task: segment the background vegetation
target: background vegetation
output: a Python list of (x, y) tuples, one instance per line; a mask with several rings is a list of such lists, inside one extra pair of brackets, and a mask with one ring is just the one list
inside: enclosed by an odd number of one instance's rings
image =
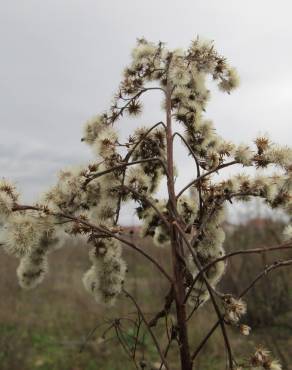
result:
[[(17, 261), (0, 250), (0, 290), (1, 294), (0, 307), (0, 370), (98, 370), (130, 370), (134, 368), (119, 344), (113, 329), (107, 332), (104, 340), (100, 337), (115, 318), (132, 317), (129, 302), (122, 298), (114, 308), (104, 310), (85, 292), (81, 280), (83, 274), (89, 266), (87, 252), (76, 242), (50, 255), (50, 273), (44, 283), (32, 291), (23, 291), (18, 285), (15, 273)], [(248, 305), (248, 314), (243, 321), (254, 328), (248, 339), (240, 337), (237, 331), (230, 329), (235, 352), (247, 353), (259, 344), (267, 346), (282, 363), (284, 369), (291, 369), (292, 327), (292, 271), (288, 268), (274, 271), (259, 283), (256, 289), (252, 290), (246, 298)], [(130, 267), (126, 283), (149, 316), (162, 305), (160, 297), (165, 293), (165, 287), (151, 264), (139, 263), (139, 256), (126, 252), (126, 258)], [(227, 235), (225, 251), (278, 244), (282, 226), (280, 222), (259, 218), (237, 226), (226, 224)], [(237, 293), (247, 286), (249, 281), (270, 262), (289, 256), (289, 250), (284, 256), (282, 250), (280, 258), (275, 252), (268, 255), (253, 255), (246, 259), (237, 256), (231, 260), (225, 276), (220, 284), (225, 291)], [(196, 368), (208, 370), (224, 367), (224, 346), (219, 329), (198, 358)], [(216, 319), (210, 306), (210, 310), (199, 310), (192, 318), (190, 340), (193, 345), (198, 344)], [(152, 246), (150, 240), (140, 240), (141, 244), (166, 266), (171, 265), (165, 258), (165, 249)], [(137, 350), (142, 361), (144, 351), (151, 354), (153, 362), (153, 369), (157, 368), (155, 350), (146, 334), (144, 342), (138, 345)], [(121, 324), (125, 342), (131, 347), (131, 325), (122, 319)], [(179, 361), (174, 352), (170, 357), (172, 365)], [(138, 238), (138, 234), (134, 231), (133, 238)], [(87, 338), (95, 327), (95, 332)], [(161, 341), (167, 341), (162, 335)]]

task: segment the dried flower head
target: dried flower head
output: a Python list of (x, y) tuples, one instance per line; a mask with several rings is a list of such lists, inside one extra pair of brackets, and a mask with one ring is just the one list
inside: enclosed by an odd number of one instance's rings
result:
[(237, 299), (230, 295), (225, 295), (223, 299), (223, 304), (225, 309), (225, 313), (224, 317), (226, 321), (232, 324), (236, 324), (240, 319), (246, 312), (246, 303), (241, 299)]
[(283, 233), (284, 238), (285, 240), (289, 240), (292, 239), (292, 225), (287, 225), (284, 230)]
[(36, 246), (37, 246), (42, 236), (43, 231), (37, 219), (27, 214), (23, 214), (15, 213), (10, 218), (9, 223), (5, 225), (3, 232), (3, 238), (4, 248), (8, 253), (17, 257), (22, 257), (30, 253), (31, 250)]
[(5, 222), (7, 219), (12, 213), (14, 202), (10, 195), (6, 192), (2, 191), (0, 191), (0, 220)]
[(116, 132), (113, 128), (109, 127), (103, 129), (97, 137), (94, 142), (93, 145), (95, 152), (103, 158), (108, 158), (114, 154), (116, 150), (116, 144), (118, 137), (117, 133)]
[(245, 166), (250, 166), (252, 165), (252, 161), (254, 157), (254, 154), (251, 149), (247, 146), (243, 144), (242, 144), (237, 147), (237, 148), (234, 156), (235, 160)]
[(240, 326), (240, 331), (242, 335), (248, 336), (250, 333), (251, 329), (248, 325), (242, 324)]
[(120, 294), (124, 280), (126, 271), (126, 265), (121, 256), (121, 248), (118, 243), (118, 242), (110, 238), (101, 240), (95, 243), (95, 247), (90, 253), (90, 258), (93, 264), (93, 265), (85, 274), (83, 278), (83, 282), (86, 289), (88, 291), (93, 295), (97, 302), (106, 304), (107, 305), (113, 305), (118, 295)]

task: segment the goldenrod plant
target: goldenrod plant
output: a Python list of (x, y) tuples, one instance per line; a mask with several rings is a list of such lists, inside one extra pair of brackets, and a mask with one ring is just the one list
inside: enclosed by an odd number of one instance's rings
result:
[[(216, 288), (227, 267), (227, 260), (239, 254), (266, 253), (273, 250), (284, 250), (292, 247), (292, 225), (287, 225), (283, 233), (283, 243), (278, 246), (225, 253), (223, 246), (225, 235), (222, 225), (226, 217), (225, 204), (260, 197), (273, 209), (281, 209), (290, 217), (292, 210), (292, 148), (276, 145), (266, 136), (256, 137), (253, 143), (236, 145), (219, 136), (211, 121), (206, 118), (205, 113), (210, 94), (206, 81), (212, 79), (222, 92), (231, 93), (239, 84), (237, 73), (216, 50), (212, 42), (195, 39), (187, 50), (169, 50), (163, 42), (156, 44), (142, 38), (138, 40), (111, 106), (108, 110), (92, 118), (86, 123), (82, 139), (93, 150), (93, 162), (85, 166), (61, 171), (56, 184), (31, 205), (22, 204), (14, 185), (3, 179), (0, 183), (0, 215), (2, 224), (1, 243), (6, 252), (20, 259), (17, 275), (21, 286), (26, 289), (33, 288), (41, 282), (48, 271), (47, 255), (62, 245), (64, 238), (82, 235), (86, 240), (92, 265), (82, 278), (85, 288), (99, 304), (112, 306), (122, 294), (130, 301), (137, 312), (136, 326), (144, 325), (154, 343), (160, 363), (160, 369), (174, 369), (168, 360), (169, 346), (177, 346), (182, 370), (191, 370), (199, 353), (219, 326), (226, 349), (227, 369), (257, 368), (275, 370), (281, 369), (280, 363), (264, 348), (258, 347), (250, 357), (243, 354), (244, 361), (235, 358), (228, 332), (232, 326), (240, 334), (249, 335), (251, 328), (242, 320), (249, 307), (243, 297), (257, 282), (272, 270), (292, 264), (292, 260), (281, 260), (267, 266), (237, 298)], [(143, 312), (143, 306), (127, 288), (127, 268), (122, 256), (124, 247), (140, 254), (156, 268), (169, 285), (157, 314), (150, 318)], [(121, 140), (117, 130), (120, 118), (128, 114), (137, 118), (143, 113), (142, 97), (154, 91), (161, 92), (161, 106), (165, 114), (164, 120), (134, 130), (126, 141)], [(165, 248), (170, 256), (170, 266), (164, 267), (137, 242), (133, 241), (120, 223), (120, 211), (127, 203), (135, 205), (135, 211), (141, 223), (142, 236), (152, 238), (157, 247)], [(189, 318), (209, 300), (218, 318), (210, 331), (204, 334), (197, 348), (190, 348), (188, 328)], [(175, 167), (174, 146), (183, 145), (193, 160), (193, 179), (181, 189), (177, 189), (176, 182), (180, 168)], [(145, 358), (139, 360), (136, 349), (141, 331), (135, 330), (135, 346), (130, 347), (121, 342), (137, 369), (151, 369), (151, 363)], [(168, 317), (171, 309), (176, 318), (166, 329), (168, 336), (167, 348), (163, 348), (154, 329), (160, 320)], [(227, 178), (216, 176), (225, 168), (234, 166), (238, 171), (237, 175)], [(165, 198), (157, 196), (162, 179), (167, 183)], [(248, 175), (241, 170), (245, 167), (254, 167), (254, 175)]]

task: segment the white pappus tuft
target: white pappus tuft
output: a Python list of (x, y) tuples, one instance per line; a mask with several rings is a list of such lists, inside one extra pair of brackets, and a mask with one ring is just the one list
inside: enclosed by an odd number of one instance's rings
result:
[(14, 202), (10, 195), (3, 191), (0, 191), (0, 221), (5, 222), (12, 213)]
[(244, 166), (251, 166), (253, 161), (254, 155), (253, 151), (247, 146), (243, 144), (242, 144), (238, 146), (235, 151), (234, 159), (240, 163)]
[(84, 129), (84, 131), (82, 141), (84, 141), (91, 146), (100, 133), (104, 128), (106, 124), (106, 117), (103, 115), (96, 115), (86, 122)]
[(33, 253), (24, 257), (20, 259), (20, 264), (17, 269), (17, 273), (19, 284), (22, 288), (27, 289), (32, 289), (42, 282), (46, 273), (48, 272), (48, 267), (47, 258), (45, 254)]
[(39, 226), (38, 220), (30, 215), (16, 213), (11, 216), (8, 224), (6, 224), (2, 234), (3, 238), (4, 248), (6, 252), (17, 257), (22, 257), (30, 253), (31, 249), (37, 246), (42, 236), (43, 230)]
[(176, 65), (172, 67), (169, 72), (169, 77), (172, 83), (176, 86), (184, 86), (188, 84), (190, 82), (191, 76), (189, 72), (185, 67), (184, 65), (180, 66), (181, 65)]
[(89, 255), (93, 265), (85, 274), (83, 278), (83, 282), (86, 290), (90, 292), (98, 303), (102, 303), (109, 306), (113, 305), (117, 297), (121, 292), (126, 272), (126, 265), (124, 261), (121, 257), (121, 248), (119, 244), (116, 240), (110, 238), (97, 241), (94, 248)]
[(108, 158), (112, 156), (116, 151), (116, 147), (118, 136), (117, 132), (111, 127), (105, 127), (100, 133), (95, 140), (93, 144), (93, 148), (96, 154), (102, 157), (103, 158)]
[(288, 225), (285, 227), (283, 232), (284, 240), (288, 240), (292, 239), (292, 225), (290, 225), (292, 224)]

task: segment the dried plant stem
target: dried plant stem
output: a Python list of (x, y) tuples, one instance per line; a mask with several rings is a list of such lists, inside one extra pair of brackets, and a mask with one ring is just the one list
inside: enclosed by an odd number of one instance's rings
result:
[(199, 177), (198, 177), (190, 182), (177, 194), (176, 199), (178, 199), (185, 191), (198, 182), (204, 178), (224, 168), (237, 164), (237, 161), (231, 161), (220, 165), (213, 169), (207, 172), (206, 172)]
[(220, 310), (213, 293), (213, 289), (210, 284), (206, 275), (205, 272), (202, 272), (202, 268), (200, 262), (192, 248), (191, 244), (190, 243), (186, 237), (184, 232), (179, 225), (175, 221), (174, 225), (176, 226), (179, 231), (191, 254), (195, 264), (200, 272), (201, 272), (208, 291), (213, 305), (216, 313), (217, 314), (219, 323), (221, 327), (222, 333), (224, 339), (225, 345), (228, 355), (229, 365), (229, 369), (233, 369), (233, 357), (230, 343), (225, 326), (224, 319), (220, 311)]
[[(290, 260), (280, 261), (276, 261), (268, 266), (256, 276), (252, 282), (241, 292), (239, 296), (240, 298), (246, 295), (254, 286), (258, 281), (264, 277), (270, 272), (278, 268), (282, 267), (286, 267), (292, 265), (292, 259), (288, 259)], [(213, 326), (193, 353), (191, 357), (193, 362), (201, 350), (215, 331), (219, 325), (220, 324), (219, 319)]]
[[(184, 276), (184, 266), (180, 261), (179, 255), (181, 254), (182, 245), (181, 245), (176, 228), (172, 223), (170, 229), (170, 234), (172, 255), (172, 259), (174, 279), (174, 292), (176, 307), (176, 312), (179, 338), (178, 336), (180, 354), (181, 368), (184, 370), (191, 370), (192, 366), (190, 354), (189, 343), (186, 319), (186, 309), (184, 301), (185, 297)], [(174, 175), (173, 142), (171, 116), (171, 88), (168, 84), (166, 95), (166, 123), (167, 160), (167, 167), (169, 176), (167, 181), (169, 201), (168, 205), (171, 217), (175, 219), (176, 209), (176, 199), (174, 185)]]
[(123, 290), (127, 298), (128, 296), (135, 306), (145, 325), (148, 331), (151, 336), (157, 350), (164, 365), (167, 370), (170, 370), (170, 368), (168, 364), (160, 347), (156, 337), (151, 328), (142, 310), (133, 296), (128, 292), (124, 289)]
[[(239, 255), (246, 254), (260, 254), (275, 251), (290, 249), (292, 249), (292, 244), (291, 242), (287, 242), (280, 245), (271, 247), (259, 248), (249, 249), (245, 250), (241, 250), (229, 253), (221, 257), (215, 259), (201, 268), (203, 269), (197, 274), (192, 283), (192, 284), (189, 289), (189, 292), (191, 292), (194, 286), (202, 274), (204, 272), (205, 272), (211, 267), (217, 263), (221, 261), (227, 260), (232, 257)], [(189, 294), (187, 294), (186, 298), (186, 302), (189, 296)]]

